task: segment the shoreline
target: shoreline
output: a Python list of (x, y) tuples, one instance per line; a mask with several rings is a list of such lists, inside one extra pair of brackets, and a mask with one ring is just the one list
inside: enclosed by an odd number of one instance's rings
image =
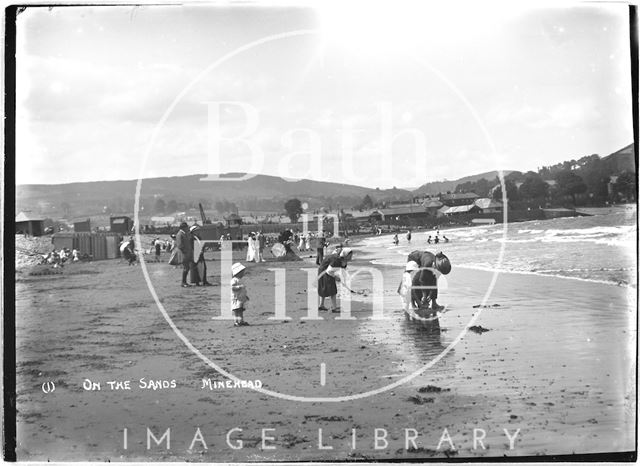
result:
[[(229, 321), (211, 319), (220, 313), (220, 261), (209, 261), (210, 278), (217, 286), (185, 290), (179, 287), (180, 270), (163, 263), (146, 264), (154, 285), (171, 319), (194, 346), (234, 376), (277, 392), (306, 397), (352, 395), (385, 387), (422, 368), (466, 330), (464, 337), (432, 367), (408, 381), (371, 397), (333, 403), (287, 401), (245, 388), (203, 389), (203, 379), (220, 382), (227, 380), (200, 360), (179, 340), (155, 307), (138, 266), (130, 267), (116, 261), (79, 265), (76, 273), (52, 280), (47, 277), (16, 278), (17, 386), (19, 458), (69, 460), (81, 453), (87, 459), (135, 460), (148, 459), (207, 461), (214, 453), (217, 461), (344, 461), (354, 457), (374, 460), (446, 458), (446, 451), (433, 449), (446, 427), (461, 458), (626, 451), (633, 448), (635, 412), (635, 307), (628, 289), (576, 282), (568, 294), (562, 283), (549, 277), (526, 277), (514, 274), (500, 275), (484, 309), (480, 308), (493, 274), (454, 267), (439, 301), (448, 307), (436, 326), (427, 327), (406, 321), (395, 292), (400, 272), (397, 267), (381, 267), (386, 320), (372, 319), (371, 294), (351, 301), (351, 320), (339, 320), (340, 314), (320, 313), (321, 320), (301, 320), (308, 314), (307, 273), (315, 275), (316, 266), (308, 258), (303, 262), (249, 263), (246, 281), (251, 302), (245, 315), (251, 326), (234, 329)], [(274, 318), (278, 300), (274, 288), (275, 268), (286, 274), (285, 304), (289, 322)], [(146, 426), (159, 438), (171, 426), (173, 448), (144, 448)], [(243, 428), (244, 449), (225, 449), (225, 433), (236, 427)], [(489, 450), (473, 449), (469, 442), (475, 428), (486, 429)], [(404, 428), (418, 429), (417, 449), (402, 449)], [(387, 430), (390, 448), (377, 450), (372, 442), (375, 428)], [(209, 448), (188, 449), (198, 425)], [(40, 387), (43, 377), (56, 382), (55, 396), (43, 397)], [(267, 433), (277, 450), (261, 449), (261, 428), (277, 429)], [(131, 380), (131, 390), (111, 390), (105, 382)], [(521, 432), (511, 451), (504, 437), (503, 429)], [(365, 439), (352, 451), (349, 440), (353, 428)], [(86, 379), (103, 385), (101, 391), (88, 391), (82, 386)], [(323, 442), (334, 450), (317, 450), (317, 430), (322, 429)], [(131, 435), (128, 450), (121, 448), (124, 427)], [(481, 334), (467, 328), (474, 314)], [(326, 364), (326, 385), (321, 385), (321, 365)], [(359, 286), (373, 288), (365, 276)], [(367, 264), (356, 259), (350, 268)], [(145, 378), (145, 390), (139, 387), (138, 379)], [(310, 302), (317, 303), (313, 288)]]

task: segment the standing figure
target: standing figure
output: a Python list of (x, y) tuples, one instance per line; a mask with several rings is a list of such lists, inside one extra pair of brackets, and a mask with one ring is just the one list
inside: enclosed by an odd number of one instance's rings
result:
[(412, 233), (411, 230), (408, 230), (407, 235), (406, 233), (406, 238), (408, 242), (411, 242), (412, 237)]
[(246, 267), (240, 263), (235, 263), (232, 265), (231, 296), (231, 302), (232, 312), (234, 316), (234, 327), (250, 325), (244, 320), (243, 315), (246, 308), (246, 304), (249, 300), (245, 286), (241, 281), (245, 274)]
[(316, 248), (317, 254), (316, 261), (316, 265), (321, 265), (324, 259), (324, 249), (326, 245), (326, 242), (324, 230), (323, 230), (320, 235), (316, 238)]
[(195, 266), (193, 254), (193, 241), (191, 233), (189, 232), (189, 228), (186, 222), (182, 222), (181, 224), (175, 240), (176, 246), (182, 253), (182, 263), (183, 267), (181, 287), (186, 287), (192, 286), (187, 283), (187, 277), (189, 273)]
[(160, 258), (162, 246), (162, 244), (158, 237), (156, 238), (154, 242), (155, 256), (156, 261), (159, 262), (160, 262)]
[(399, 241), (398, 234), (395, 234), (393, 238), (393, 242), (396, 247), (399, 243)]
[(248, 262), (252, 262), (256, 260), (256, 245), (255, 236), (253, 232), (252, 232), (248, 235), (247, 242), (248, 247), (247, 250), (246, 261)]
[(336, 281), (340, 281), (340, 269), (346, 268), (348, 263), (352, 258), (352, 250), (349, 248), (343, 248), (339, 254), (330, 254), (324, 259), (318, 269), (318, 292), (320, 301), (318, 310), (323, 311), (329, 310), (324, 306), (325, 298), (329, 297), (331, 301), (331, 312), (340, 312), (340, 308), (337, 305), (337, 286)]
[(204, 244), (201, 240), (199, 234), (199, 227), (195, 225), (190, 228), (193, 239), (193, 245), (195, 265), (190, 273), (190, 281), (197, 286), (209, 286), (213, 285), (207, 280), (207, 267), (204, 255)]
[(264, 250), (266, 246), (266, 239), (262, 231), (261, 230), (258, 234), (257, 238), (258, 250), (257, 262), (265, 262), (265, 260), (263, 256)]

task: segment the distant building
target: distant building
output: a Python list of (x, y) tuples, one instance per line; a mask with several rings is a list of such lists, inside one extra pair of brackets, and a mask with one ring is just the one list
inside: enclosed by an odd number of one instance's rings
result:
[(464, 214), (476, 214), (481, 213), (481, 209), (477, 205), (473, 204), (468, 205), (454, 206), (447, 207), (443, 207), (440, 211), (442, 215), (449, 216), (454, 216)]
[(442, 206), (443, 208), (443, 203), (436, 199), (431, 198), (426, 200), (422, 203), (422, 207), (423, 207), (428, 215), (433, 216), (437, 216), (438, 211)]
[(91, 224), (90, 219), (87, 219), (83, 221), (74, 222), (73, 224), (74, 232), (90, 232), (91, 230)]
[(126, 234), (130, 233), (133, 227), (133, 221), (130, 217), (126, 216), (117, 216), (113, 217), (110, 217), (110, 231), (114, 233)]
[(238, 215), (234, 213), (233, 213), (224, 217), (224, 219), (227, 223), (227, 225), (229, 228), (238, 226), (242, 225), (243, 219)]
[(480, 198), (475, 201), (474, 204), (481, 209), (481, 213), (499, 213), (503, 211), (503, 205), (502, 203), (489, 198)]
[(44, 231), (44, 219), (29, 215), (24, 212), (20, 212), (15, 218), (16, 230), (16, 234), (25, 234), (31, 236), (39, 236), (43, 235)]
[(154, 226), (161, 226), (172, 225), (177, 222), (175, 222), (175, 217), (171, 216), (154, 216), (150, 218), (151, 221)]
[(474, 203), (479, 197), (476, 193), (454, 193), (452, 194), (445, 194), (441, 195), (440, 200), (444, 205), (449, 206), (457, 206), (470, 205)]
[(384, 217), (393, 220), (401, 220), (411, 218), (422, 218), (426, 217), (427, 213), (425, 208), (420, 205), (411, 204), (404, 206), (395, 206), (387, 208), (381, 209), (380, 210)]

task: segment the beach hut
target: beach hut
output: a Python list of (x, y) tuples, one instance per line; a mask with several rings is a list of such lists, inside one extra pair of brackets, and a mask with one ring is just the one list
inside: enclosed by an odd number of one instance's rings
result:
[(91, 230), (91, 226), (90, 219), (87, 219), (84, 221), (73, 222), (74, 232), (90, 232)]
[(26, 214), (25, 212), (20, 212), (15, 218), (16, 230), (16, 234), (25, 234), (31, 236), (39, 236), (43, 235), (44, 231), (44, 219), (39, 218), (30, 214)]
[(55, 249), (67, 248), (71, 250), (76, 249), (82, 254), (87, 254), (93, 257), (94, 260), (111, 259), (119, 257), (119, 253), (118, 246), (122, 239), (121, 235), (117, 233), (99, 232), (101, 233), (81, 232), (61, 232), (53, 235), (52, 240)]
[(242, 225), (243, 221), (242, 217), (234, 213), (233, 213), (229, 215), (224, 217), (224, 218), (227, 223), (228, 228), (238, 227), (238, 226)]
[(115, 216), (110, 218), (110, 231), (114, 233), (127, 234), (132, 231), (133, 225), (133, 221), (130, 217), (126, 216)]

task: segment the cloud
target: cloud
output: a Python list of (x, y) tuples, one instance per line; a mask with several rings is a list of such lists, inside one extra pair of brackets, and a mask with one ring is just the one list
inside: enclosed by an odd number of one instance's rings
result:
[(487, 123), (492, 126), (519, 125), (534, 129), (561, 128), (559, 129), (584, 128), (594, 125), (602, 120), (602, 116), (592, 98), (581, 99), (558, 103), (549, 107), (537, 106), (526, 104), (518, 107), (511, 104), (505, 104), (493, 107), (487, 114)]

